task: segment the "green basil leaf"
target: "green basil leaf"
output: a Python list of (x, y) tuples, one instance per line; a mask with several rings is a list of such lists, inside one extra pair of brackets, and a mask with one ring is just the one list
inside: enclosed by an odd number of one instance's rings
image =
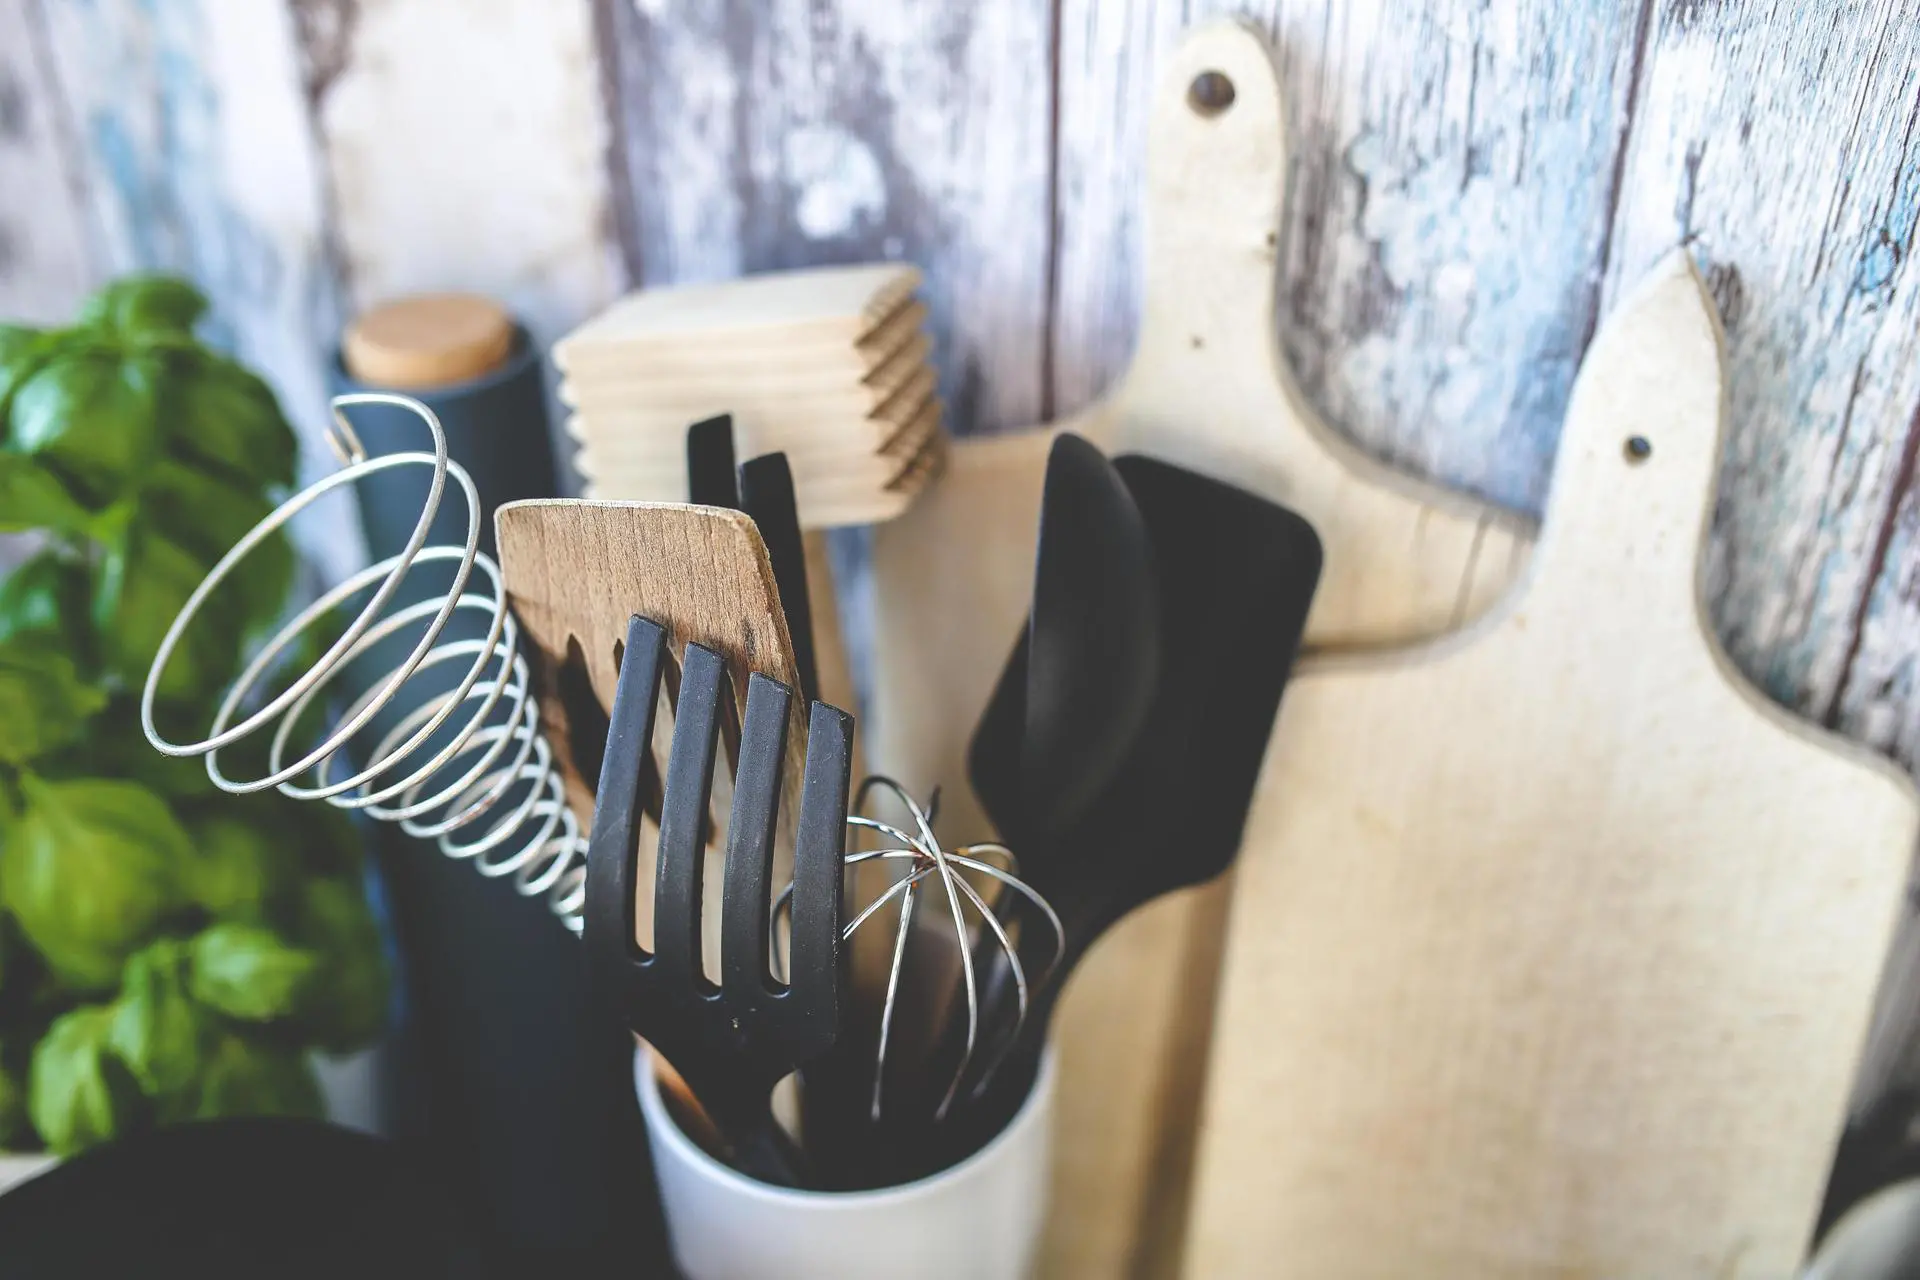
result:
[[(123, 547), (108, 547), (102, 556), (96, 582), (94, 617), (102, 644), (102, 664), (131, 688), (143, 688), (163, 637), (210, 567), (155, 529), (135, 526)], [(157, 692), (167, 701), (196, 698), (218, 690), (238, 669), (241, 629), (232, 614), (212, 601), (197, 615), (176, 648)]]
[(230, 1031), (216, 1037), (201, 1066), (193, 1115), (197, 1120), (239, 1116), (281, 1116), (319, 1119), (323, 1113), (323, 1102), (313, 1072), (302, 1054), (291, 1047)]
[(105, 705), (105, 695), (81, 682), (71, 659), (58, 648), (22, 639), (0, 643), (0, 761), (19, 766), (78, 738), (89, 718)]
[(290, 486), (295, 478), (298, 442), (271, 389), (261, 379), (237, 363), (215, 353), (204, 351), (174, 358), (165, 384), (163, 428), (167, 451), (251, 486)]
[(38, 369), (60, 344), (64, 335), (20, 326), (0, 325), (0, 441), (6, 437), (10, 403), (13, 391)]
[(83, 324), (112, 328), (129, 335), (161, 333), (188, 335), (209, 306), (205, 296), (191, 284), (177, 277), (158, 274), (141, 274), (120, 278), (101, 289), (84, 304), (80, 317)]
[(195, 1081), (205, 1047), (218, 1029), (215, 1018), (189, 998), (187, 983), (191, 949), (185, 940), (168, 938), (154, 943), (128, 959), (120, 995), (113, 1005), (107, 1043), (135, 1076), (143, 1092), (156, 1103), (157, 1116), (162, 1122), (191, 1116)]
[(0, 453), (0, 532), (18, 532), (40, 529), (67, 534), (83, 533), (89, 531), (92, 513), (78, 502), (63, 481), (51, 471), (31, 458), (12, 453)]
[(124, 960), (151, 940), (182, 899), (177, 881), (178, 869), (191, 854), (187, 833), (156, 794), (132, 782), (89, 779), (49, 781), (26, 774), (20, 778), (26, 809), (8, 828), (0, 856), (0, 898), (55, 976), (79, 991), (111, 989), (119, 979)]
[(257, 923), (265, 919), (268, 902), (297, 883), (300, 869), (294, 845), (298, 822), (283, 824), (278, 832), (270, 832), (233, 815), (234, 806), (230, 806), (189, 825), (193, 853), (182, 874), (188, 897), (216, 919)]
[(311, 879), (303, 886), (291, 934), (295, 941), (320, 953), (322, 962), (296, 1014), (296, 1027), (308, 1040), (333, 1053), (350, 1053), (376, 1041), (386, 1026), (389, 1008), (389, 977), (382, 937), (360, 882), (328, 877)]
[(269, 1021), (293, 1014), (321, 961), (315, 952), (291, 946), (267, 927), (230, 922), (213, 925), (194, 938), (191, 989), (195, 999), (222, 1013), (245, 1021)]
[[(257, 493), (240, 489), (219, 477), (165, 457), (158, 462), (142, 495), (143, 513), (167, 538), (211, 566), (273, 509), (273, 504)], [(210, 603), (230, 608), (251, 631), (278, 620), (294, 577), (295, 557), (291, 542), (282, 529), (252, 549)]]
[(0, 324), (0, 379), (4, 379), (27, 357), (28, 353), (38, 350), (47, 339), (46, 331), (34, 327), (10, 324)]
[(51, 1150), (64, 1156), (124, 1135), (141, 1123), (146, 1113), (137, 1080), (108, 1044), (114, 1011), (108, 1006), (80, 1006), (56, 1020), (39, 1043), (33, 1055), (29, 1086), (29, 1112), (34, 1125)]
[(84, 505), (95, 508), (111, 502), (138, 480), (154, 454), (158, 440), (154, 369), (150, 362), (96, 349), (58, 353), (15, 391), (10, 410), (10, 447), (17, 452), (31, 455), (69, 481)]
[[(71, 556), (49, 547), (22, 563), (0, 584), (0, 642), (30, 635), (42, 635), (65, 647), (78, 663), (84, 660), (91, 646), (88, 622), (90, 582), (86, 567)], [(0, 455), (2, 468), (7, 455)]]

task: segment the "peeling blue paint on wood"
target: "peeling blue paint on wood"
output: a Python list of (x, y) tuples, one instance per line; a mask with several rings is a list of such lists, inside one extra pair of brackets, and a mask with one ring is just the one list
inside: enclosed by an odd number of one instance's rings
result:
[(78, 140), (67, 137), (62, 105), (45, 65), (45, 27), (38, 0), (0, 0), (0, 317), (50, 324), (65, 319), (97, 276), (93, 248), (81, 211), (81, 194), (77, 187)]
[[(335, 290), (325, 259), (320, 200), (312, 137), (295, 71), (291, 20), (285, 8), (240, 0), (90, 0), (83, 4), (50, 4), (46, 8), (53, 77), (85, 146), (80, 157), (105, 273), (165, 269), (193, 277), (212, 302), (206, 333), (267, 374), (303, 437), (309, 475), (337, 465), (320, 442), (325, 418), (324, 354), (338, 315)], [(313, 510), (298, 527), (304, 546), (328, 573), (342, 573), (363, 556), (350, 512), (336, 505), (333, 511)]]
[(1051, 90), (1047, 0), (1001, 0), (977, 6), (918, 0), (887, 4), (662, 0), (619, 0), (603, 14), (602, 40), (619, 127), (626, 245), (635, 277), (649, 284), (706, 279), (754, 271), (863, 260), (905, 259), (923, 266), (950, 425), (959, 432), (1027, 425), (1041, 418), (1046, 316), (1048, 150)]

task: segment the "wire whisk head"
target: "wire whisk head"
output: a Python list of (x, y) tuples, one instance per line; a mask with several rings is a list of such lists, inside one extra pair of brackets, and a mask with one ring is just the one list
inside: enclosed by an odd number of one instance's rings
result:
[[(957, 1059), (933, 1116), (944, 1120), (974, 1070), (974, 1094), (984, 1089), (1026, 1020), (1033, 990), (1048, 979), (1064, 948), (1064, 930), (1050, 903), (1018, 877), (1017, 860), (1007, 846), (989, 841), (945, 848), (934, 833), (938, 791), (924, 808), (899, 782), (880, 774), (867, 777), (857, 789), (847, 822), (852, 834), (879, 841), (879, 847), (849, 850), (844, 859), (848, 869), (869, 863), (900, 863), (887, 888), (851, 916), (842, 931), (843, 943), (897, 902), (897, 920), (879, 1022), (870, 1099), (870, 1118), (877, 1123), (882, 1119), (889, 1048), (893, 1037), (909, 942), (925, 899), (940, 917), (942, 933), (950, 929), (966, 1011), (964, 1034)], [(990, 1029), (981, 988), (982, 968), (990, 965), (1005, 973), (1013, 986), (1013, 1021), (984, 1053), (983, 1034)], [(1005, 916), (1023, 908), (1042, 921), (1051, 935), (1045, 962), (1038, 974), (1031, 974)], [(871, 815), (869, 803), (876, 791), (887, 794), (908, 816), (901, 824)], [(788, 902), (785, 890), (775, 905), (775, 920)]]

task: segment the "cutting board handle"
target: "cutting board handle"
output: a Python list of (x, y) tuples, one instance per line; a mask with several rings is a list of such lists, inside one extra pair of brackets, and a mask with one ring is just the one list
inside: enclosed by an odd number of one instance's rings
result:
[(1600, 330), (1578, 373), (1559, 447), (1526, 605), (1531, 612), (1562, 602), (1568, 616), (1593, 620), (1592, 598), (1616, 602), (1603, 616), (1622, 620), (1699, 621), (1699, 562), (1715, 498), (1724, 407), (1724, 343), (1716, 309), (1688, 252), (1672, 251), (1620, 302)]
[(1253, 340), (1269, 349), (1265, 363), (1274, 363), (1275, 267), (1287, 165), (1286, 137), (1277, 67), (1265, 38), (1242, 21), (1224, 18), (1198, 26), (1184, 36), (1169, 56), (1157, 89), (1149, 125), (1142, 296), (1152, 300), (1141, 321), (1140, 352), (1179, 350), (1208, 341)]

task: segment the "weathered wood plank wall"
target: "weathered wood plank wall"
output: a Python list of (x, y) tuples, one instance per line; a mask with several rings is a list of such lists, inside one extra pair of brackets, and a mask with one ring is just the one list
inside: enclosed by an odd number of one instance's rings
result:
[[(1187, 23), (1216, 11), (1239, 11), (1276, 36), (1286, 67), (1294, 166), (1282, 257), (1284, 346), (1303, 389), (1333, 423), (1382, 456), (1522, 509), (1538, 510), (1572, 373), (1601, 313), (1661, 251), (1684, 240), (1708, 268), (1732, 338), (1734, 423), (1709, 581), (1716, 619), (1738, 663), (1779, 700), (1913, 763), (1920, 754), (1920, 570), (1915, 462), (1920, 455), (1920, 281), (1910, 263), (1920, 205), (1920, 0), (1792, 6), (1773, 0), (1515, 0), (974, 0), (285, 0), (0, 0), (0, 313), (51, 319), (103, 275), (137, 265), (180, 268), (209, 287), (221, 331), (274, 377), (303, 426), (319, 421), (323, 342), (345, 310), (402, 288), (456, 286), (497, 292), (550, 337), (633, 281), (692, 279), (808, 262), (899, 256), (928, 267), (946, 389), (959, 430), (1011, 428), (1084, 403), (1121, 368), (1132, 337), (1142, 110), (1161, 55)], [(1868, 1091), (1881, 1089), (1920, 1031), (1913, 984), (1891, 983)], [(352, 556), (344, 525), (308, 536), (335, 568)]]

